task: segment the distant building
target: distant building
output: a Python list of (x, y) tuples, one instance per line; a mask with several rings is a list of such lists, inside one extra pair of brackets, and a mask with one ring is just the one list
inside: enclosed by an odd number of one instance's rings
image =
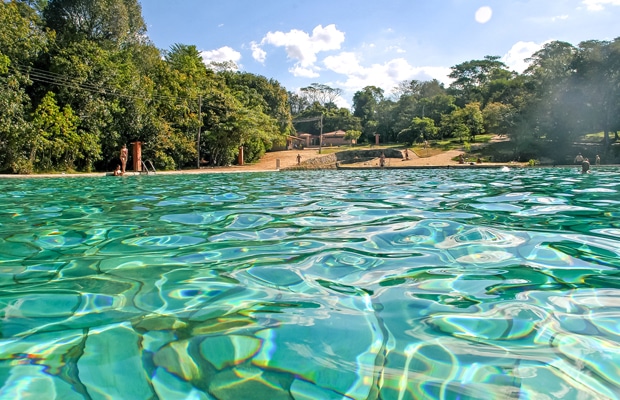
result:
[[(272, 151), (287, 150), (306, 148), (319, 147), (321, 138), (321, 134), (312, 134), (304, 132), (298, 132), (293, 136), (291, 135), (287, 136), (285, 147), (279, 146), (272, 147)], [(331, 132), (323, 133), (322, 137), (323, 139), (323, 146), (336, 146), (349, 145), (356, 142), (354, 141), (344, 139), (346, 132), (341, 130)]]
[(351, 140), (345, 140), (346, 131), (341, 130), (336, 130), (338, 131), (323, 133), (323, 146), (339, 146), (351, 144)]

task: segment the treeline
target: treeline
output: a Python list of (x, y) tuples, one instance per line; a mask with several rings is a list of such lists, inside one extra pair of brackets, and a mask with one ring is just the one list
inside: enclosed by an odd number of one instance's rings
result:
[(273, 145), (285, 143), (286, 136), (294, 132), (286, 91), (277, 81), (252, 74), (231, 72), (218, 65), (206, 66), (195, 46), (179, 44), (164, 52), (157, 49), (148, 39), (138, 0), (14, 0), (0, 2), (0, 171), (16, 173), (57, 170), (110, 170), (117, 164), (121, 146), (136, 141), (143, 141), (143, 159), (150, 159), (160, 169), (173, 169), (194, 166), (199, 163), (197, 138), (200, 137), (200, 155), (213, 165), (225, 165), (234, 162), (242, 145), (247, 162), (255, 160)]
[(620, 40), (583, 42), (576, 46), (563, 42), (550, 42), (532, 56), (530, 66), (522, 75), (511, 71), (495, 56), (453, 66), (449, 88), (437, 81), (405, 81), (387, 96), (381, 88), (370, 86), (354, 94), (352, 110), (335, 106), (342, 90), (316, 83), (296, 93), (288, 92), (275, 80), (248, 73), (236, 72), (226, 63), (205, 65), (195, 45), (176, 44), (166, 51), (157, 49), (149, 40), (138, 0), (4, 0), (0, 5), (0, 171), (16, 173), (67, 170), (110, 170), (116, 165), (122, 144), (143, 141), (143, 159), (151, 159), (158, 169), (194, 167), (203, 160), (214, 166), (235, 163), (242, 146), (246, 162), (253, 162), (274, 146), (280, 146), (297, 130), (316, 134), (340, 129), (362, 142), (374, 142), (374, 134), (381, 134), (381, 142), (413, 143), (417, 141), (456, 137), (464, 141), (475, 141), (477, 135), (487, 132), (509, 135), (514, 151), (512, 157), (519, 159), (558, 154), (571, 147), (576, 138), (586, 133), (604, 132), (603, 144), (609, 150), (620, 128)]
[[(317, 84), (304, 89), (312, 93), (290, 94), (294, 111), (298, 110), (302, 117), (322, 113), (326, 115), (324, 125), (346, 130), (351, 129), (361, 131), (361, 141), (374, 142), (374, 134), (380, 134), (382, 143), (411, 143), (420, 141), (457, 138), (464, 142), (473, 142), (480, 133), (491, 133), (509, 136), (512, 150), (503, 161), (536, 159), (543, 156), (562, 163), (568, 154), (572, 154), (575, 143), (582, 136), (591, 133), (603, 133), (600, 145), (608, 159), (618, 156), (618, 147), (610, 154), (613, 143), (619, 141), (620, 119), (620, 37), (612, 41), (585, 41), (576, 46), (558, 41), (548, 43), (528, 60), (529, 68), (521, 74), (512, 71), (496, 56), (488, 56), (481, 60), (471, 60), (452, 67), (450, 77), (453, 81), (447, 88), (437, 80), (420, 82), (415, 80), (402, 82), (389, 97), (379, 88), (370, 85), (354, 95), (352, 116), (329, 102), (330, 94), (337, 90)], [(312, 133), (318, 133), (317, 121), (305, 128)], [(324, 98), (326, 103), (308, 102), (308, 98)], [(326, 92), (322, 96), (315, 93)]]

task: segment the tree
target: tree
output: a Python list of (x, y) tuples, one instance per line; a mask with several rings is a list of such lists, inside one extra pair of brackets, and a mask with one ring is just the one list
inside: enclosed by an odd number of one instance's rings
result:
[(500, 61), (498, 56), (485, 56), (483, 60), (473, 60), (462, 63), (452, 67), (452, 71), (448, 76), (454, 80), (448, 89), (457, 97), (457, 105), (462, 107), (466, 104), (472, 102), (479, 102), (484, 105), (488, 100), (489, 96), (487, 85), (493, 81), (511, 78), (513, 74), (508, 70), (506, 65)]
[(345, 140), (350, 140), (352, 145), (355, 141), (357, 141), (358, 140), (362, 133), (361, 131), (357, 130), (347, 130), (344, 137)]
[(480, 104), (476, 102), (468, 104), (462, 109), (456, 111), (461, 120), (467, 127), (469, 131), (470, 139), (474, 143), (476, 135), (481, 134), (485, 132), (484, 127), (484, 120), (483, 115), (480, 109)]
[(293, 117), (297, 116), (310, 106), (310, 104), (305, 96), (300, 95), (300, 94), (289, 91), (287, 92), (290, 111)]
[(47, 26), (57, 32), (59, 40), (64, 43), (69, 42), (85, 40), (97, 42), (104, 45), (119, 48), (127, 44), (143, 42), (146, 31), (146, 26), (141, 14), (141, 6), (137, 0), (49, 0), (42, 13)]
[(31, 173), (33, 167), (29, 160), (29, 146), (32, 139), (31, 128), (28, 121), (31, 101), (26, 88), (32, 83), (29, 78), (28, 71), (34, 60), (45, 51), (51, 37), (43, 32), (37, 23), (37, 17), (34, 10), (16, 2), (5, 2), (0, 2), (0, 170), (16, 173)]
[(34, 112), (32, 124), (35, 133), (30, 150), (30, 161), (39, 170), (73, 169), (76, 159), (87, 159), (92, 160), (97, 159), (99, 147), (95, 137), (85, 133), (81, 135), (78, 132), (79, 119), (69, 106), (64, 106), (62, 110), (57, 106), (54, 94), (49, 92)]
[(220, 73), (224, 78), (227, 86), (232, 89), (238, 99), (243, 99), (242, 101), (246, 106), (253, 107), (258, 107), (260, 110), (271, 118), (279, 125), (282, 136), (295, 133), (292, 124), (292, 119), (286, 90), (282, 87), (278, 81), (254, 74), (243, 72), (224, 71)]
[(399, 99), (405, 96), (412, 96), (417, 99), (427, 98), (439, 95), (445, 94), (446, 90), (443, 84), (436, 79), (429, 81), (423, 81), (413, 80), (400, 82), (393, 90), (394, 95)]
[(417, 141), (430, 139), (436, 135), (438, 131), (437, 127), (435, 127), (433, 119), (428, 118), (423, 118), (415, 117), (412, 121), (409, 127), (399, 132), (398, 136), (398, 140), (405, 143), (410, 146)]
[(355, 92), (353, 99), (353, 106), (354, 110), (353, 115), (361, 119), (363, 135), (368, 141), (376, 132), (376, 128), (378, 124), (376, 117), (376, 109), (378, 104), (384, 99), (383, 95), (384, 91), (382, 89), (375, 86), (367, 86), (361, 91)]
[(513, 118), (516, 111), (513, 106), (497, 102), (495, 102), (487, 105), (482, 111), (485, 131), (494, 133), (500, 135), (507, 135), (510, 131), (514, 124)]
[(307, 103), (312, 104), (316, 102), (325, 107), (326, 107), (330, 104), (334, 104), (336, 100), (341, 94), (342, 90), (338, 88), (333, 88), (327, 85), (316, 83), (314, 83), (309, 86), (300, 89), (300, 95), (305, 97)]
[(579, 44), (574, 63), (578, 84), (583, 85), (585, 97), (583, 103), (584, 118), (589, 129), (593, 131), (604, 131), (604, 143), (607, 149), (610, 144), (610, 132), (620, 126), (620, 120), (618, 116), (620, 109), (620, 37), (613, 42), (603, 41), (586, 41)]
[(582, 126), (580, 101), (583, 97), (583, 93), (576, 84), (574, 64), (577, 48), (566, 42), (555, 41), (545, 44), (542, 49), (535, 53), (527, 61), (531, 64), (525, 72), (529, 79), (527, 83), (530, 93), (527, 118), (529, 119), (526, 125), (534, 126), (551, 142), (556, 150), (560, 148), (572, 145), (576, 136), (581, 132)]
[(484, 120), (479, 103), (469, 103), (464, 108), (460, 108), (447, 115), (443, 116), (440, 128), (443, 136), (448, 137), (457, 137), (462, 142), (466, 135), (471, 141), (475, 141), (475, 136), (484, 132)]

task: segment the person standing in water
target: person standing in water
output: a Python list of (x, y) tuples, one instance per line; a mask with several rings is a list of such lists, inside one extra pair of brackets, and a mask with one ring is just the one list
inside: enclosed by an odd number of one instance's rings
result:
[(128, 150), (126, 145), (123, 145), (123, 146), (120, 152), (121, 168), (121, 175), (125, 175), (124, 174), (126, 170), (126, 165), (128, 158)]
[(581, 153), (577, 153), (579, 154), (575, 157), (574, 163), (577, 164), (581, 164), (584, 160), (583, 155), (582, 157)]

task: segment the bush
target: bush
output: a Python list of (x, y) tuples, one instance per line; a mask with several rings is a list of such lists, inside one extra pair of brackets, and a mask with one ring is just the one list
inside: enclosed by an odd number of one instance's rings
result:
[(26, 159), (16, 159), (15, 161), (11, 163), (10, 167), (11, 171), (12, 172), (16, 174), (24, 174), (22, 175), (32, 174), (34, 170), (33, 165), (31, 161)]
[(155, 167), (160, 170), (172, 170), (176, 169), (176, 164), (173, 158), (169, 155), (162, 151), (156, 151), (153, 163)]

